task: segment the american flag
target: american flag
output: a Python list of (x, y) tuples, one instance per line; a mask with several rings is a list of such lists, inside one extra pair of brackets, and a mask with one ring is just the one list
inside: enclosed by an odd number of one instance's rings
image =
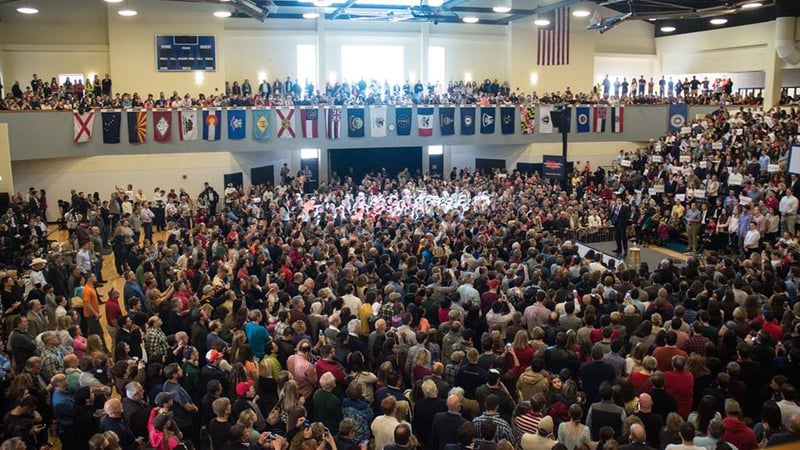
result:
[(545, 27), (540, 27), (538, 31), (538, 65), (546, 66), (555, 65), (569, 65), (569, 36), (570, 8), (561, 8), (556, 10), (549, 26)]

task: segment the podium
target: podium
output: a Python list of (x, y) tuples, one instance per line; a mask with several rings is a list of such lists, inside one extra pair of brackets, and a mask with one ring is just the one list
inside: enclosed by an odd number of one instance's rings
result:
[(641, 262), (641, 250), (639, 246), (629, 247), (629, 255), (630, 261), (634, 268), (638, 270), (639, 266)]

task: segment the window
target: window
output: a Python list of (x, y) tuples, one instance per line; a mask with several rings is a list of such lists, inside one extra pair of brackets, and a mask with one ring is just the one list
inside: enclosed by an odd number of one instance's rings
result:
[(430, 47), (428, 55), (428, 82), (435, 84), (446, 84), (445, 71), (445, 47)]
[(443, 153), (443, 146), (441, 145), (431, 145), (433, 146), (428, 146), (428, 155), (442, 155)]
[(301, 156), (301, 160), (312, 159), (318, 159), (319, 157), (319, 149), (313, 148), (304, 148), (300, 150)]
[(404, 50), (402, 46), (375, 46), (343, 45), (342, 50), (342, 75), (343, 81), (356, 82), (363, 78), (367, 82), (374, 80), (379, 82), (400, 83), (404, 82)]
[(317, 88), (317, 67), (316, 46), (302, 44), (297, 46), (297, 82), (301, 84), (304, 87), (307, 82), (311, 82)]

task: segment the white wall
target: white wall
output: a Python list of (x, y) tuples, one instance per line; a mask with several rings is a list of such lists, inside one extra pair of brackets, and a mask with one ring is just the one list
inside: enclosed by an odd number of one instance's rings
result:
[[(444, 146), (445, 159), (444, 164), (446, 174), (453, 167), (461, 168), (466, 167), (475, 169), (475, 158), (505, 159), (509, 169), (515, 169), (518, 162), (527, 163), (542, 163), (542, 155), (561, 155), (562, 151), (561, 143), (538, 144), (524, 145), (492, 146)], [(591, 161), (593, 168), (599, 165), (608, 166), (618, 154), (620, 150), (633, 151), (645, 145), (644, 143), (628, 142), (606, 142), (602, 143), (568, 143), (568, 161)]]
[(617, 77), (621, 82), (625, 77), (629, 80), (633, 77), (639, 78), (642, 74), (647, 81), (652, 77), (655, 83), (655, 89), (658, 90), (658, 81), (661, 75), (657, 70), (657, 59), (655, 55), (607, 55), (603, 54), (594, 56), (594, 82), (599, 83), (607, 74), (612, 84), (612, 90), (614, 81)]

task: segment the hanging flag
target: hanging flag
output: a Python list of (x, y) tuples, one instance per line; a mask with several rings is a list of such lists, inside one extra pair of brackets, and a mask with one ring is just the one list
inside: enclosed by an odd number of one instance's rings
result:
[(383, 106), (370, 106), (370, 137), (386, 137), (387, 133), (386, 128), (387, 108)]
[(475, 135), (475, 115), (476, 111), (475, 107), (467, 106), (461, 106), (460, 109), (460, 124), (461, 128), (460, 135)]
[(550, 114), (553, 110), (553, 105), (540, 105), (539, 110), (539, 114), (540, 120), (539, 127), (540, 133), (545, 134), (549, 134), (553, 133), (553, 126)]
[(484, 107), (480, 108), (480, 134), (495, 134), (495, 125), (496, 109), (493, 105), (492, 107)]
[(348, 108), (347, 112), (348, 114), (347, 121), (348, 119), (348, 137), (353, 138), (358, 138), (365, 137), (364, 114), (365, 113), (364, 108)]
[(669, 105), (668, 122), (668, 130), (670, 133), (679, 131), (686, 126), (688, 114), (688, 105), (683, 103), (674, 103)]
[(277, 121), (280, 121), (280, 127), (277, 133), (277, 138), (282, 139), (292, 139), (296, 137), (296, 133), (294, 129), (294, 115), (295, 109), (291, 107), (286, 107), (284, 108), (277, 108), (275, 111), (278, 117)]
[(103, 143), (108, 144), (115, 144), (120, 143), (121, 116), (121, 112), (104, 112), (100, 115), (102, 116), (103, 132)]
[(258, 140), (269, 140), (269, 134), (270, 116), (271, 110), (267, 109), (252, 109), (253, 133), (253, 139)]
[(537, 63), (541, 66), (569, 65), (569, 54), (570, 8), (560, 8), (549, 14), (550, 25), (544, 26), (538, 28), (538, 56)]
[(302, 108), (300, 111), (300, 115), (302, 126), (302, 136), (305, 138), (318, 138), (318, 109), (314, 107), (312, 108)]
[(128, 130), (129, 138), (129, 143), (136, 144), (144, 143), (146, 141), (147, 127), (147, 119), (145, 111), (131, 111), (127, 113)]
[(399, 107), (395, 109), (396, 117), (396, 127), (398, 136), (409, 136), (411, 133), (411, 129), (412, 109), (407, 107)]
[(95, 117), (93, 111), (89, 111), (84, 113), (73, 112), (73, 129), (74, 127), (73, 138), (75, 143), (89, 142), (91, 139), (92, 131)]
[(443, 136), (455, 135), (455, 107), (439, 107), (439, 111), (440, 133)]
[(533, 134), (535, 131), (535, 106), (529, 106), (519, 105), (520, 119), (520, 124), (521, 134)]
[(576, 109), (576, 131), (579, 133), (585, 133), (590, 131), (590, 122), (589, 118), (590, 108), (587, 106), (577, 106)]
[(624, 106), (617, 106), (611, 107), (611, 133), (623, 133), (624, 113)]
[(608, 107), (604, 106), (595, 106), (593, 113), (593, 132), (598, 133), (604, 133), (606, 130), (606, 125), (608, 113)]
[(153, 111), (153, 121), (154, 125), (153, 129), (154, 135), (154, 140), (157, 142), (167, 142), (171, 141), (171, 133), (172, 111)]
[(515, 107), (500, 107), (501, 123), (501, 130), (502, 134), (514, 134), (515, 128)]
[(221, 110), (209, 110), (203, 109), (203, 140), (214, 141), (221, 139)]
[(342, 112), (341, 108), (337, 107), (326, 108), (326, 132), (327, 138), (331, 140), (335, 140), (340, 138), (341, 120), (341, 116)]
[(181, 110), (178, 115), (180, 124), (179, 137), (181, 141), (196, 140), (198, 139), (197, 112), (196, 110)]
[(427, 137), (432, 136), (433, 132), (433, 122), (434, 108), (430, 107), (424, 108), (417, 108), (417, 120), (418, 132), (419, 136)]
[(246, 129), (246, 110), (242, 109), (235, 109), (229, 108), (227, 111), (228, 130), (227, 131), (229, 140), (240, 140), (245, 138), (246, 134), (245, 127)]

